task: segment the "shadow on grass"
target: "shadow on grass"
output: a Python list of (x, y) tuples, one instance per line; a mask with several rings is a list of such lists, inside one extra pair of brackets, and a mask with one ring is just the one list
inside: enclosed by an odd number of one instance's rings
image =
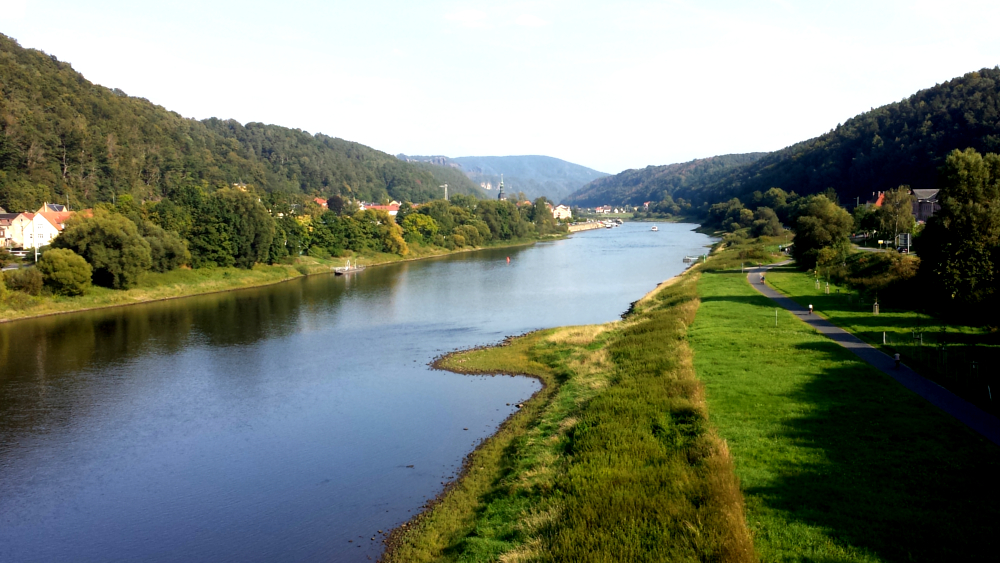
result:
[(818, 461), (785, 463), (768, 486), (746, 489), (771, 508), (786, 513), (790, 519), (827, 529), (830, 536), (846, 544), (868, 550), (889, 561), (978, 561), (995, 560), (1000, 542), (995, 528), (1000, 520), (1000, 491), (996, 486), (996, 477), (1000, 472), (1000, 450), (904, 389), (882, 373), (845, 357), (845, 352), (831, 341), (797, 345), (809, 357), (820, 356), (841, 367), (822, 369), (788, 397), (803, 405), (804, 415), (784, 420), (780, 433), (800, 447), (812, 448)]

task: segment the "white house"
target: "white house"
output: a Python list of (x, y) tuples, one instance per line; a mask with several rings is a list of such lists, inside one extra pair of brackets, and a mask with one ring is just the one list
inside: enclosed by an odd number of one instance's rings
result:
[(564, 205), (559, 205), (552, 209), (552, 213), (555, 219), (572, 219), (572, 211), (568, 206)]

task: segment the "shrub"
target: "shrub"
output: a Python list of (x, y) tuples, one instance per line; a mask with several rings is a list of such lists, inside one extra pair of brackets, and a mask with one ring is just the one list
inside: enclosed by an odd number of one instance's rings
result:
[(84, 294), (91, 284), (92, 268), (83, 258), (71, 250), (67, 249), (53, 249), (46, 252), (40, 259), (36, 268), (43, 278), (44, 284), (57, 294), (73, 296)]
[(8, 271), (4, 273), (5, 285), (10, 289), (33, 295), (38, 295), (42, 289), (43, 281), (42, 274), (34, 267), (26, 267)]

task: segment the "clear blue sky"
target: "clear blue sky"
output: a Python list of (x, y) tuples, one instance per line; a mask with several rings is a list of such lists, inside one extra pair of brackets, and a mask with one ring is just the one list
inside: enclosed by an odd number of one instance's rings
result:
[(481, 2), (447, 1), (286, 2), (179, 0), (168, 2), (0, 0), (0, 31), (28, 47), (41, 49), (69, 62), (92, 81), (145, 98), (192, 118), (218, 117), (279, 124), (357, 141), (390, 153), (468, 155), (545, 154), (609, 172), (726, 153), (774, 150), (823, 133), (854, 115), (970, 71), (1000, 65), (1000, 2), (767, 1), (763, 2)]

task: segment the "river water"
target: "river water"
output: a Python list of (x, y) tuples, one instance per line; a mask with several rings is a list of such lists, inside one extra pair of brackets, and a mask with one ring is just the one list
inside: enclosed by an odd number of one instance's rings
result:
[(521, 248), (489, 250), (375, 268), (347, 277), (314, 276), (269, 287), (113, 309), (21, 321), (0, 325), (0, 562), (196, 561), (366, 561), (382, 553), (381, 537), (370, 538), (407, 520), (453, 476), (464, 456), (493, 431), (539, 384), (530, 378), (465, 376), (429, 369), (428, 362), (450, 350), (492, 343), (536, 328), (612, 321), (657, 283), (683, 271), (682, 256), (703, 253), (709, 237), (692, 232), (692, 225), (629, 223), (620, 228), (579, 233), (568, 239)]

